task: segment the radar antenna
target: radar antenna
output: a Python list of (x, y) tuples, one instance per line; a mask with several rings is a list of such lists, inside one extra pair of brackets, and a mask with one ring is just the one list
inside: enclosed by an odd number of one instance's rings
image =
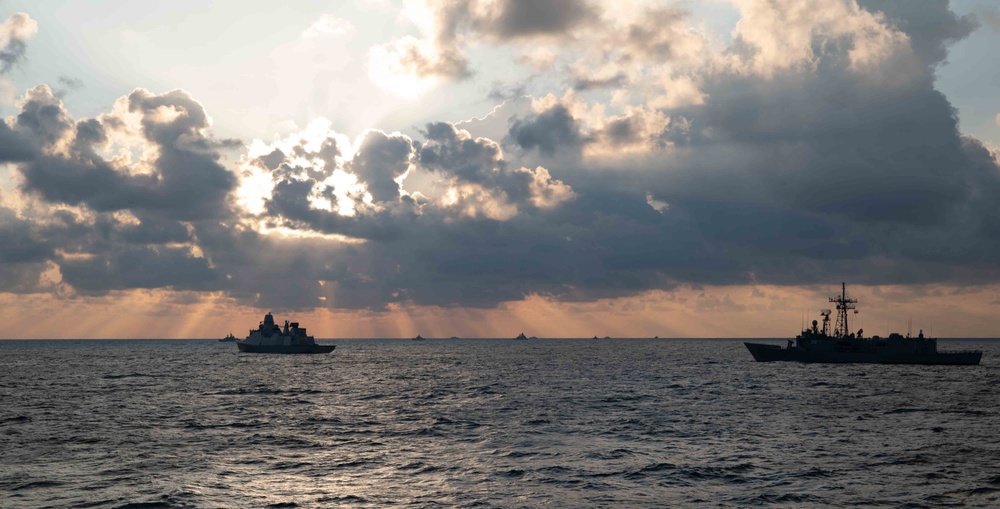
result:
[(834, 337), (847, 337), (850, 330), (848, 326), (848, 311), (856, 309), (856, 305), (859, 301), (855, 298), (846, 298), (846, 284), (842, 282), (842, 296), (829, 298), (829, 302), (837, 304), (838, 315), (834, 333)]

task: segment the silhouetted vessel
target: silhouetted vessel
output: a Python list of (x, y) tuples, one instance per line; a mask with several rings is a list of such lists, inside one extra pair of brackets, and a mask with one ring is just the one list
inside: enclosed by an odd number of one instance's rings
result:
[(830, 302), (835, 303), (838, 311), (837, 323), (831, 334), (829, 329), (831, 310), (820, 311), (823, 318), (822, 329), (816, 320), (793, 341), (789, 339), (787, 347), (776, 345), (744, 342), (746, 347), (757, 362), (784, 361), (796, 361), (808, 363), (867, 363), (945, 365), (979, 365), (982, 351), (965, 351), (937, 352), (937, 339), (925, 337), (922, 330), (916, 338), (893, 333), (886, 338), (875, 337), (863, 338), (863, 330), (848, 334), (848, 310), (856, 310), (857, 299), (846, 297), (846, 285), (842, 283), (842, 295), (830, 298)]
[(426, 339), (422, 337), (422, 336), (418, 334), (416, 337), (412, 338), (413, 341), (423, 341)]
[(286, 320), (283, 328), (274, 323), (273, 315), (269, 312), (260, 323), (259, 328), (250, 330), (249, 334), (246, 339), (235, 341), (240, 352), (257, 353), (302, 354), (329, 353), (335, 349), (335, 345), (318, 345), (312, 336), (307, 336), (305, 328), (300, 328), (297, 322), (290, 323)]
[(227, 336), (218, 340), (220, 342), (233, 342), (237, 341), (237, 338), (230, 332)]
[(528, 339), (523, 332), (518, 335), (518, 336), (513, 339), (517, 340), (526, 340)]

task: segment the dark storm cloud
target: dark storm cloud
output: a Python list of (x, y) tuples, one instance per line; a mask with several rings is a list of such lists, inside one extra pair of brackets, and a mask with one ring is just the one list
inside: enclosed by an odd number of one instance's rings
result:
[[(413, 200), (404, 200), (400, 206), (389, 209), (376, 209), (362, 205), (356, 205), (355, 214), (350, 216), (327, 210), (317, 208), (308, 200), (315, 188), (321, 186), (313, 179), (300, 180), (289, 178), (285, 178), (276, 182), (270, 198), (265, 201), (267, 215), (274, 226), (284, 226), (294, 229), (344, 235), (358, 239), (387, 239), (397, 236), (406, 217), (406, 205)], [(332, 190), (328, 190), (325, 196), (335, 202), (337, 198), (332, 195)]]
[(267, 169), (274, 170), (276, 169), (285, 161), (286, 157), (284, 153), (279, 149), (274, 149), (272, 152), (259, 158), (262, 163)]
[(50, 268), (47, 263), (37, 262), (26, 262), (24, 263), (0, 263), (0, 292), (20, 294), (26, 294), (39, 293), (51, 291), (51, 289), (46, 287), (40, 287), (39, 283), (43, 273)]
[(182, 221), (228, 215), (227, 195), (235, 186), (235, 176), (219, 164), (219, 149), (233, 146), (233, 141), (209, 139), (203, 132), (208, 126), (207, 116), (201, 106), (186, 93), (178, 90), (159, 95), (143, 90), (134, 91), (128, 98), (129, 110), (141, 114), (142, 134), (146, 140), (158, 147), (158, 156), (153, 162), (154, 174), (133, 174), (114, 167), (95, 153), (95, 146), (105, 144), (108, 138), (105, 122), (93, 119), (74, 122), (47, 86), (39, 86), (28, 91), (15, 126), (28, 133), (44, 148), (51, 148), (72, 133), (71, 150), (66, 154), (49, 150), (49, 155), (39, 156), (25, 163), (20, 169), (24, 179), (23, 188), (53, 202), (87, 206), (97, 211), (131, 209), (156, 211)]
[(477, 184), (486, 190), (500, 192), (511, 205), (522, 207), (544, 206), (567, 199), (572, 191), (557, 180), (553, 180), (544, 168), (529, 169), (512, 166), (504, 160), (500, 146), (494, 141), (484, 138), (474, 138), (468, 133), (449, 123), (441, 122), (428, 124), (423, 132), (427, 139), (417, 152), (420, 168), (453, 178), (456, 184)]
[(147, 245), (155, 244), (185, 243), (192, 240), (189, 230), (184, 223), (155, 214), (141, 213), (137, 215), (138, 224), (128, 223), (118, 223), (114, 225), (118, 234), (123, 241), (133, 244)]
[[(711, 98), (694, 121), (695, 129), (711, 128), (721, 146), (751, 144), (756, 150), (743, 161), (721, 162), (729, 166), (706, 171), (727, 174), (727, 178), (746, 180), (747, 191), (762, 187), (766, 194), (756, 197), (819, 213), (843, 215), (858, 221), (889, 221), (924, 224), (943, 220), (951, 209), (969, 194), (968, 182), (960, 175), (968, 164), (961, 144), (951, 106), (939, 92), (922, 87), (899, 90), (864, 90), (851, 83), (838, 83), (832, 78), (826, 81), (774, 80), (766, 86), (737, 78), (706, 87)], [(722, 147), (703, 147), (708, 152)]]
[(7, 208), (0, 206), (0, 239), (4, 239), (0, 244), (0, 265), (7, 264), (34, 263), (41, 262), (51, 258), (54, 254), (53, 246), (42, 238), (38, 229), (32, 222), (18, 218), (14, 212)]
[(175, 290), (211, 290), (219, 287), (219, 274), (209, 267), (206, 259), (194, 257), (184, 248), (137, 246), (130, 245), (117, 247), (103, 256), (63, 259), (59, 263), (64, 281), (80, 293), (100, 295), (112, 290), (145, 289), (169, 287)]
[(484, 182), (490, 174), (504, 165), (500, 148), (497, 144), (487, 139), (473, 139), (469, 137), (462, 137), (454, 125), (446, 122), (429, 123), (423, 132), (428, 141), (418, 151), (418, 158), (421, 165), (434, 171), (439, 171), (455, 177), (464, 182), (479, 183)]
[(15, 126), (31, 134), (38, 143), (43, 146), (52, 146), (69, 131), (73, 128), (73, 122), (71, 117), (64, 109), (61, 102), (51, 92), (48, 86), (42, 85), (28, 90), (20, 105), (22, 111), (16, 117)]
[(975, 15), (957, 16), (949, 10), (949, 0), (930, 0), (918, 2), (897, 2), (890, 0), (859, 0), (859, 6), (871, 12), (881, 12), (886, 15), (892, 25), (909, 36), (914, 50), (925, 64), (932, 64), (943, 61), (947, 55), (947, 45), (965, 38), (977, 28), (978, 24)]
[(552, 155), (559, 151), (576, 152), (584, 141), (576, 121), (565, 106), (557, 105), (528, 119), (514, 121), (509, 130), (509, 138), (520, 147), (527, 150), (537, 149), (543, 154)]
[(384, 261), (377, 263), (372, 259), (377, 253), (370, 252), (364, 245), (346, 244), (319, 238), (304, 238), (263, 235), (248, 229), (233, 229), (217, 223), (205, 223), (198, 226), (200, 245), (227, 277), (224, 289), (242, 303), (276, 311), (309, 309), (317, 307), (330, 307), (346, 309), (383, 309), (387, 303), (400, 300), (388, 279), (399, 268)]
[(587, 2), (579, 0), (537, 0), (531, 1), (506, 0), (498, 2), (498, 13), (490, 19), (482, 21), (486, 31), (501, 39), (510, 39), (522, 37), (544, 35), (561, 35), (579, 26), (598, 21), (599, 12)]
[(20, 162), (29, 160), (37, 156), (39, 152), (34, 143), (27, 137), (9, 127), (6, 122), (0, 121), (0, 162)]
[(380, 132), (370, 132), (365, 138), (348, 169), (368, 185), (368, 190), (375, 202), (394, 201), (399, 197), (399, 185), (394, 181), (408, 170), (410, 155), (414, 151), (409, 139), (400, 135), (390, 136)]

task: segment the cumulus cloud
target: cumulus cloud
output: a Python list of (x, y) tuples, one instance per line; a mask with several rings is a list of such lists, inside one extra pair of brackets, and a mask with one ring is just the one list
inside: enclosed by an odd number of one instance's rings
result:
[(219, 148), (233, 145), (232, 141), (211, 139), (204, 133), (210, 124), (203, 108), (184, 91), (175, 91), (157, 95), (141, 89), (135, 91), (124, 100), (129, 112), (138, 115), (142, 138), (156, 154), (148, 160), (149, 172), (143, 171), (119, 161), (109, 161), (98, 155), (110, 142), (110, 130), (127, 129), (122, 118), (112, 115), (75, 122), (47, 85), (41, 85), (28, 91), (19, 103), (22, 111), (17, 117), (16, 127), (29, 134), (41, 152), (37, 158), (25, 162), (21, 169), (24, 180), (22, 188), (53, 202), (86, 206), (99, 212), (132, 209), (159, 211), (177, 219), (189, 219), (224, 215), (227, 206), (226, 197), (236, 183), (233, 175), (219, 164)]
[[(22, 259), (32, 253), (44, 259), (27, 261), (55, 263), (61, 281), (79, 293), (102, 294), (109, 291), (142, 288), (208, 289), (220, 280), (197, 245), (193, 222), (232, 218), (229, 195), (235, 184), (235, 176), (220, 164), (222, 149), (238, 146), (233, 140), (217, 140), (206, 133), (210, 123), (204, 109), (185, 92), (174, 91), (159, 95), (140, 89), (119, 101), (114, 112), (96, 118), (75, 120), (48, 86), (42, 85), (29, 89), (18, 103), (21, 112), (4, 123), (5, 140), (16, 137), (22, 149), (0, 151), (4, 161), (16, 163), (22, 192), (39, 200), (30, 211), (31, 227), (8, 215), (1, 223), (20, 239), (5, 256)], [(131, 161), (132, 150), (143, 155), (140, 161)]]

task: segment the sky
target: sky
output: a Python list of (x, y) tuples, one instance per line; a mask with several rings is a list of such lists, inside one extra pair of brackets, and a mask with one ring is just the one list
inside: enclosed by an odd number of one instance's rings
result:
[(520, 332), (541, 337), (790, 337), (825, 309), (843, 281), (860, 304), (851, 326), (871, 335), (919, 330), (941, 337), (1000, 337), (1000, 58), (1000, 7), (988, 1), (786, 0), (628, 1), (556, 0), (383, 0), (268, 2), (166, 2), (0, 1), (0, 302), (1, 338), (207, 338), (244, 333), (267, 313), (300, 322), (318, 337), (512, 337)]

